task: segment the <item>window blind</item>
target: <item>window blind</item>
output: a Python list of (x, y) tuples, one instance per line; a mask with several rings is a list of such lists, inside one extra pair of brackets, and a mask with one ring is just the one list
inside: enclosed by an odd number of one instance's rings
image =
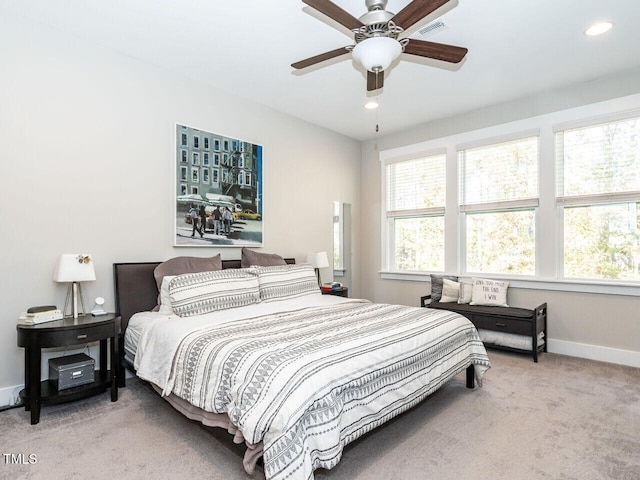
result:
[(442, 153), (409, 160), (386, 164), (386, 210), (388, 216), (414, 215), (444, 212), (446, 190), (445, 178), (446, 156)]
[(493, 144), (459, 150), (460, 207), (462, 211), (481, 211), (504, 209), (529, 208), (538, 206), (538, 164), (539, 136), (524, 138)]

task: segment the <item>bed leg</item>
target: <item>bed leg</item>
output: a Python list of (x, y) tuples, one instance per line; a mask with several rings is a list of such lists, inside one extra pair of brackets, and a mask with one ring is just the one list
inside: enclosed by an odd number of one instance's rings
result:
[(466, 387), (470, 389), (474, 389), (474, 367), (475, 366), (471, 365), (466, 369)]

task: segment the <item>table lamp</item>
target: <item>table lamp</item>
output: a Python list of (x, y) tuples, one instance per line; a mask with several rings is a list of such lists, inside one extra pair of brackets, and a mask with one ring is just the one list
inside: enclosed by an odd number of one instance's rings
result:
[[(80, 315), (85, 315), (84, 303), (82, 295), (80, 282), (87, 281), (95, 281), (96, 279), (93, 262), (90, 254), (62, 254), (59, 258), (54, 272), (53, 279), (56, 282), (68, 282), (69, 284), (64, 310), (64, 315), (67, 316), (67, 306), (71, 297), (72, 312), (71, 314), (75, 320)], [(83, 313), (79, 314), (78, 304), (79, 298)]]
[(326, 252), (318, 252), (314, 253), (310, 253), (307, 258), (307, 262), (310, 263), (315, 270), (318, 281), (318, 285), (321, 286), (320, 276), (319, 269), (329, 267), (328, 257)]

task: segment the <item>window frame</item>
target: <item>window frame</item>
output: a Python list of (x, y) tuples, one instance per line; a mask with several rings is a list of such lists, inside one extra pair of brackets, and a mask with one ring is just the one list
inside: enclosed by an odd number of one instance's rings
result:
[[(614, 285), (627, 283), (640, 285), (640, 280), (632, 281), (598, 278), (599, 279), (567, 277), (565, 271), (565, 262), (564, 213), (566, 208), (585, 207), (612, 206), (633, 203), (640, 203), (640, 190), (632, 191), (597, 193), (565, 196), (558, 181), (556, 182), (555, 195), (555, 200), (558, 237), (557, 273), (560, 280), (572, 282), (574, 281), (599, 282)], [(554, 141), (556, 170), (560, 170), (564, 157), (564, 145), (561, 150), (558, 145), (558, 135), (571, 130), (584, 129), (632, 120), (640, 121), (640, 108), (596, 117), (581, 119), (577, 121), (558, 124), (552, 126)]]
[[(538, 215), (540, 191), (540, 129), (533, 129), (524, 131), (514, 132), (501, 136), (456, 145), (456, 149), (458, 165), (458, 189), (456, 193), (459, 199), (457, 207), (459, 218), (459, 237), (458, 268), (462, 276), (503, 276), (527, 278), (534, 278), (538, 276), (538, 262), (539, 242)], [(537, 139), (537, 170), (536, 175), (537, 187), (537, 196), (515, 200), (508, 200), (470, 204), (463, 204), (462, 195), (463, 189), (462, 185), (464, 173), (462, 167), (463, 162), (462, 155), (465, 151), (484, 147), (488, 147), (526, 140), (532, 138)], [(485, 214), (515, 212), (521, 212), (528, 211), (533, 212), (534, 230), (534, 270), (532, 274), (514, 274), (474, 271), (469, 269), (467, 258), (467, 216), (475, 214)]]
[[(447, 156), (447, 150), (443, 148), (436, 148), (417, 152), (411, 155), (405, 155), (389, 159), (385, 161), (381, 162), (382, 194), (381, 198), (382, 210), (382, 222), (385, 241), (386, 249), (383, 249), (383, 265), (388, 265), (392, 271), (410, 274), (418, 273), (421, 271), (411, 270), (400, 270), (395, 267), (395, 260), (393, 260), (395, 249), (395, 231), (392, 227), (396, 219), (411, 218), (442, 217), (445, 224), (445, 246), (446, 244), (446, 209), (447, 197), (446, 193), (448, 188), (447, 181), (447, 166), (449, 162)], [(387, 181), (386, 172), (389, 165), (417, 160), (430, 157), (438, 156), (445, 155), (445, 205), (438, 207), (419, 208), (407, 210), (387, 210)], [(446, 269), (446, 248), (444, 253), (445, 271)], [(393, 265), (393, 269), (389, 266)]]

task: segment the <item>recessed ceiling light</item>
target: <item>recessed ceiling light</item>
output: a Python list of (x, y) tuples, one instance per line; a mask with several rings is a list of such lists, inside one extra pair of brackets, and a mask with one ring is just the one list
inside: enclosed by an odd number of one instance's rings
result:
[(587, 30), (583, 33), (588, 36), (596, 36), (604, 33), (608, 31), (613, 27), (613, 23), (609, 22), (601, 22), (591, 25)]
[(365, 104), (365, 108), (370, 110), (378, 108), (379, 105), (377, 101), (373, 100), (371, 100)]

